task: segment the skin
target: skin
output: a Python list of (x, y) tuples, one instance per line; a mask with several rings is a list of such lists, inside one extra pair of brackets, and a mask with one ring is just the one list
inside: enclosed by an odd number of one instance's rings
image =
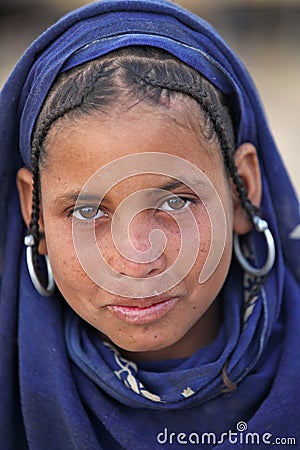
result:
[[(247, 233), (252, 227), (225, 172), (218, 143), (205, 140), (190, 113), (191, 104), (176, 104), (172, 114), (143, 103), (138, 103), (132, 108), (119, 111), (111, 110), (109, 114), (96, 113), (77, 120), (64, 118), (53, 126), (46, 140), (47, 159), (41, 170), (41, 187), (42, 207), (40, 223), (41, 229), (45, 234), (39, 248), (40, 253), (48, 253), (56, 283), (63, 297), (79, 316), (93, 326), (95, 331), (118, 347), (124, 355), (137, 360), (154, 360), (188, 357), (200, 348), (210, 343), (217, 335), (222, 318), (222, 307), (219, 293), (226, 278), (231, 262), (233, 230), (240, 234)], [(195, 263), (186, 277), (165, 295), (179, 299), (167, 313), (146, 323), (133, 323), (119, 317), (111, 310), (111, 305), (141, 306), (142, 299), (120, 297), (108, 292), (92, 281), (79, 264), (72, 240), (72, 223), (74, 202), (66, 198), (65, 193), (80, 191), (85, 182), (102, 166), (123, 156), (145, 152), (167, 153), (171, 155), (183, 157), (201, 169), (213, 184), (221, 200), (226, 216), (226, 241), (221, 260), (210, 278), (200, 285), (198, 278), (209, 251), (211, 240), (211, 227), (206, 209), (200, 199), (187, 186), (179, 186), (169, 192), (190, 199), (182, 209), (189, 208), (194, 216), (201, 236), (199, 252)], [(148, 188), (159, 188), (171, 180), (167, 176), (144, 174), (120, 182), (108, 192), (101, 205), (104, 214), (96, 219), (95, 231), (98, 245), (107, 263), (119, 273), (138, 278), (147, 278), (163, 273), (176, 260), (180, 246), (180, 234), (172, 212), (163, 210), (152, 209), (144, 210), (135, 217), (130, 226), (130, 237), (133, 247), (142, 252), (149, 248), (148, 235), (153, 228), (160, 228), (167, 236), (167, 244), (162, 254), (152, 262), (142, 263), (127, 260), (114, 247), (110, 228), (113, 215), (120, 203), (132, 193)], [(245, 182), (251, 201), (258, 206), (261, 195), (261, 183), (256, 151), (252, 144), (244, 143), (236, 152), (235, 158), (239, 171)], [(18, 174), (17, 182), (23, 216), (27, 226), (30, 221), (32, 193), (32, 175), (28, 169), (22, 168)], [(89, 226), (86, 222), (81, 227)]]

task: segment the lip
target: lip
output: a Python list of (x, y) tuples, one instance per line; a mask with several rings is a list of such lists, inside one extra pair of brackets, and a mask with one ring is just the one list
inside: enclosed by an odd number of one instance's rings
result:
[(176, 305), (179, 300), (179, 297), (163, 298), (165, 299), (157, 298), (155, 300), (148, 298), (143, 301), (139, 300), (129, 304), (128, 300), (126, 304), (113, 304), (107, 306), (108, 310), (112, 312), (115, 316), (124, 321), (131, 324), (145, 324), (153, 322), (161, 318), (165, 315)]

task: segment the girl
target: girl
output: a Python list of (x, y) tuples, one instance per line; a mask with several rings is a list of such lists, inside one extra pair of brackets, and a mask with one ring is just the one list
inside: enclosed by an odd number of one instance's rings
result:
[(1, 444), (3, 449), (141, 449), (195, 447), (231, 449), (300, 442), (298, 421), (300, 398), (298, 386), (300, 369), (299, 220), (298, 203), (266, 123), (257, 94), (244, 67), (209, 24), (166, 0), (101, 0), (69, 14), (42, 35), (25, 53), (4, 87), (1, 99), (1, 322)]

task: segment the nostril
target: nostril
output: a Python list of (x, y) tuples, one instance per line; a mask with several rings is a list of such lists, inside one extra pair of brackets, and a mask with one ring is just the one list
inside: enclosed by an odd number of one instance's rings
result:
[(147, 278), (152, 277), (158, 275), (163, 271), (157, 268), (154, 268), (150, 270), (146, 276)]
[(131, 261), (123, 258), (118, 260), (117, 262), (115, 261), (113, 265), (115, 271), (117, 271), (121, 276), (125, 276), (135, 278), (147, 278), (152, 277), (158, 275), (164, 271), (166, 267), (166, 259), (165, 255), (160, 255), (160, 257), (153, 261), (145, 263)]

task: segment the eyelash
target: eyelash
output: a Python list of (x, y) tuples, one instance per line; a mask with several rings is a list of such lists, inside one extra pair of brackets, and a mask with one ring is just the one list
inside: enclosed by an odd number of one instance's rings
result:
[[(191, 205), (199, 202), (199, 198), (190, 198), (190, 197), (175, 195), (174, 195), (163, 201), (156, 209), (160, 211), (175, 212), (180, 212), (187, 208)], [(72, 210), (68, 213), (68, 217), (73, 217), (80, 221), (87, 222), (101, 218), (109, 216), (101, 210), (99, 206), (97, 207), (90, 205), (85, 205), (76, 208)], [(89, 218), (82, 216), (81, 212), (85, 209), (88, 209), (96, 211), (94, 215)], [(173, 201), (177, 202), (182, 200), (183, 204), (181, 208), (173, 208), (167, 203)], [(163, 204), (168, 204), (168, 208), (163, 208)], [(77, 213), (82, 217), (76, 216)], [(97, 217), (98, 213), (102, 214)]]
[[(167, 199), (166, 199), (158, 209), (163, 211), (174, 212), (180, 212), (187, 208), (192, 204), (194, 204), (198, 203), (199, 199), (198, 198), (194, 198), (176, 195), (174, 195)], [(180, 201), (184, 202), (183, 207), (181, 208), (172, 208), (169, 204), (169, 209), (165, 209), (161, 207), (166, 203), (170, 202), (172, 201), (176, 201), (176, 202)]]
[[(71, 217), (71, 216), (76, 219), (81, 221), (85, 221), (88, 222), (99, 218), (106, 217), (107, 217), (107, 214), (103, 212), (100, 208), (101, 207), (96, 207), (92, 205), (85, 205), (83, 206), (77, 207), (69, 212), (68, 216)], [(95, 214), (91, 217), (85, 217), (81, 214), (80, 213), (85, 209), (95, 210)], [(81, 215), (81, 217), (75, 215), (77, 214), (77, 213)], [(97, 216), (100, 212), (101, 214), (101, 216), (97, 217)]]

